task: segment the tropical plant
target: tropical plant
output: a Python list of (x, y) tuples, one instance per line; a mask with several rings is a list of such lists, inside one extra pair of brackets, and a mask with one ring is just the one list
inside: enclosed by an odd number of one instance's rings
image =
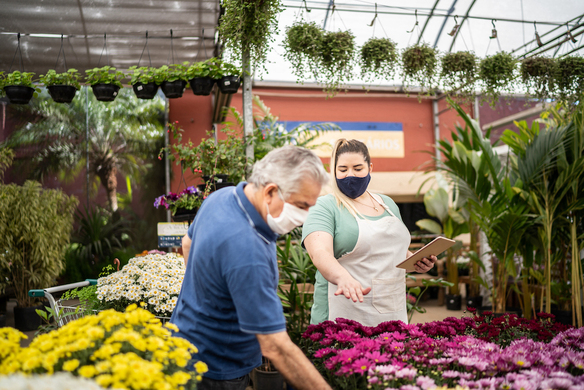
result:
[(515, 72), (517, 61), (510, 53), (502, 52), (487, 57), (480, 61), (479, 77), (483, 84), (484, 99), (489, 100), (489, 104), (493, 107), (497, 104), (500, 96), (503, 91), (511, 91), (516, 77)]
[(3, 182), (4, 176), (5, 171), (11, 166), (14, 158), (14, 152), (12, 149), (5, 147), (1, 147), (0, 150), (0, 182), (4, 183)]
[(557, 79), (557, 75), (558, 67), (555, 59), (547, 57), (531, 57), (524, 59), (521, 63), (521, 72), (522, 80), (529, 93), (535, 95), (536, 98), (540, 100), (544, 100), (552, 95), (555, 90), (555, 82)]
[(318, 81), (324, 85), (324, 89), (328, 96), (334, 96), (342, 85), (353, 78), (354, 56), (355, 49), (354, 36), (350, 31), (340, 31), (336, 32), (327, 32), (323, 35), (321, 49), (321, 56), (319, 68), (321, 77)]
[(316, 80), (318, 78), (320, 57), (324, 32), (315, 22), (296, 22), (291, 26), (286, 28), (286, 36), (283, 43), (286, 51), (284, 55), (286, 59), (290, 62), (293, 74), (302, 82), (306, 77), (307, 73), (311, 73)]
[(21, 152), (22, 158), (15, 160), (15, 167), (26, 177), (42, 180), (47, 174), (58, 173), (65, 177), (75, 177), (86, 164), (86, 148), (88, 149), (89, 165), (89, 174), (100, 182), (106, 192), (110, 210), (117, 211), (117, 172), (132, 176), (134, 182), (141, 183), (140, 179), (150, 166), (146, 161), (158, 145), (158, 140), (162, 138), (163, 128), (161, 124), (164, 107), (161, 99), (145, 100), (137, 99), (130, 89), (121, 89), (116, 101), (107, 106), (96, 101), (91, 90), (88, 90), (88, 110), (86, 115), (86, 102), (81, 99), (75, 99), (71, 105), (56, 104), (44, 93), (30, 105), (20, 109), (24, 120), (24, 125), (16, 130), (3, 144)]
[(375, 79), (384, 79), (388, 81), (392, 79), (396, 69), (398, 56), (395, 43), (388, 38), (372, 38), (362, 46), (360, 55), (361, 74), (363, 79), (371, 81)]
[(104, 67), (85, 70), (86, 75), (86, 83), (91, 85), (100, 84), (112, 84), (117, 86), (122, 87), (121, 79), (122, 81), (125, 77), (125, 74), (114, 67), (108, 66), (104, 66)]
[(150, 83), (161, 84), (164, 79), (159, 69), (152, 67), (145, 67), (131, 66), (129, 69), (130, 85), (141, 84), (148, 84)]
[(156, 70), (157, 78), (156, 80), (161, 82), (165, 81), (170, 82), (181, 80), (188, 81), (188, 75), (189, 63), (190, 62), (186, 61), (181, 64), (164, 65), (160, 67)]
[(426, 89), (430, 94), (435, 86), (436, 80), (435, 80), (437, 64), (437, 50), (426, 44), (418, 44), (405, 49), (402, 54), (402, 66), (404, 78), (404, 85), (410, 86), (414, 83), (422, 88), (422, 90)]
[(278, 34), (277, 16), (283, 9), (281, 0), (265, 0), (261, 1), (245, 0), (225, 0), (222, 5), (225, 12), (220, 18), (218, 30), (220, 38), (231, 51), (234, 58), (241, 59), (244, 53), (248, 53), (251, 67), (259, 70), (266, 61), (266, 57), (274, 40), (274, 36)]
[(459, 52), (451, 52), (444, 54), (441, 60), (442, 67), (440, 77), (444, 85), (446, 91), (451, 95), (463, 95), (466, 97), (474, 97), (475, 87), (477, 76), (477, 58), (474, 53), (467, 51), (461, 51)]
[(582, 99), (582, 91), (584, 91), (584, 57), (578, 56), (568, 56), (557, 59), (557, 63), (558, 68), (557, 70), (555, 83), (558, 89), (560, 99), (566, 102), (569, 106)]
[(63, 73), (58, 73), (54, 70), (48, 70), (46, 74), (40, 76), (40, 80), (46, 87), (54, 85), (67, 85), (72, 86), (79, 90), (81, 86), (79, 81), (80, 73), (75, 69), (72, 68)]
[[(43, 189), (38, 182), (28, 181), (22, 186), (12, 184), (0, 186), (0, 274), (8, 276), (8, 282), (15, 291), (17, 302), (20, 307), (31, 307), (35, 299), (28, 296), (28, 290), (46, 288), (54, 284), (57, 276), (61, 273), (64, 267), (63, 257), (73, 228), (73, 213), (78, 202), (74, 196), (69, 197), (59, 190)], [(6, 280), (0, 280), (0, 288), (4, 287)]]

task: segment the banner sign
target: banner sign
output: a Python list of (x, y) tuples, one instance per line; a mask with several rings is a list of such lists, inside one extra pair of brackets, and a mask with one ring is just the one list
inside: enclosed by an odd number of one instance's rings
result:
[(178, 247), (182, 247), (182, 237), (186, 235), (189, 227), (188, 223), (184, 222), (178, 222), (174, 223), (158, 223), (157, 227), (158, 237), (158, 248)]
[[(313, 144), (328, 144), (314, 150), (319, 157), (330, 157), (334, 143), (340, 138), (352, 139), (356, 139), (361, 141), (367, 145), (371, 157), (376, 158), (401, 158), (405, 157), (404, 146), (403, 124), (398, 122), (333, 122), (341, 128), (343, 132), (334, 131), (330, 131), (323, 134), (313, 141)], [(293, 121), (295, 122), (286, 122), (286, 130), (289, 131), (305, 122)], [(314, 124), (326, 122), (310, 122)]]

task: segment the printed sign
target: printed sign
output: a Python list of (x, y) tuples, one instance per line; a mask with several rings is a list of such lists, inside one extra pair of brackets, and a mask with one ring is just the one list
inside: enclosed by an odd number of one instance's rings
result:
[(158, 237), (158, 248), (181, 247), (182, 243), (182, 237), (186, 235), (189, 227), (188, 223), (184, 222), (179, 222), (175, 223), (158, 223), (157, 227)]
[[(327, 144), (314, 150), (319, 157), (330, 157), (332, 151), (332, 147), (339, 138), (354, 139), (360, 140), (366, 144), (372, 158), (402, 158), (405, 156), (404, 145), (403, 124), (396, 122), (335, 122), (342, 130), (342, 132), (334, 131), (330, 131), (323, 134), (313, 141), (313, 144)], [(286, 122), (286, 130), (290, 130), (305, 122)]]

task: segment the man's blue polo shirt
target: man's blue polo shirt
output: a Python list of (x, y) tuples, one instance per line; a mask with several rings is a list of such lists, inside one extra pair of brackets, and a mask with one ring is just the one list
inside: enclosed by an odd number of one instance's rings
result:
[(217, 380), (226, 380), (242, 377), (261, 364), (261, 350), (255, 334), (269, 334), (287, 330), (280, 299), (277, 295), (278, 275), (275, 242), (278, 236), (270, 228), (247, 198), (243, 190), (246, 183), (241, 183), (236, 187), (228, 187), (217, 191), (206, 198), (187, 234), (192, 241), (182, 287), (171, 321), (179, 327), (178, 335), (192, 342), (199, 350), (197, 358), (208, 364), (209, 370), (205, 376)]

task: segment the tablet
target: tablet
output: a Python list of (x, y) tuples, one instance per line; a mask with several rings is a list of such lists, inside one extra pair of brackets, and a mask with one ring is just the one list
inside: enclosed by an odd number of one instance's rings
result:
[(424, 257), (428, 257), (432, 255), (437, 255), (445, 251), (454, 245), (457, 242), (454, 240), (439, 236), (429, 243), (417, 251), (411, 256), (396, 266), (398, 268), (409, 270), (413, 270), (416, 263)]

